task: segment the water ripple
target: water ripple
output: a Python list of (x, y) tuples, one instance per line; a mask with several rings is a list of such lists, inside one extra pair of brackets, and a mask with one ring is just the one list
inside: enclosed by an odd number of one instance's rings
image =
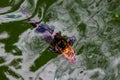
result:
[[(0, 5), (0, 54), (0, 72), (3, 77), (0, 77), (1, 80), (18, 80), (16, 79), (25, 80), (119, 80), (120, 78), (120, 51), (120, 23), (119, 25), (120, 17), (119, 7), (120, 0), (68, 0), (70, 1), (64, 0), (54, 0), (50, 1), (32, 0), (8, 0), (5, 5)], [(40, 34), (35, 33), (31, 26), (27, 23), (26, 18), (20, 11), (20, 7), (23, 7), (30, 18), (34, 19), (37, 21), (43, 21), (50, 25), (54, 27), (56, 33), (60, 31), (62, 35), (65, 35), (69, 37), (73, 35), (76, 36), (77, 40), (73, 46), (75, 49), (77, 56), (77, 63), (73, 64), (68, 63), (61, 55), (57, 56), (52, 56), (57, 54), (50, 53), (47, 49), (49, 45), (43, 39)], [(18, 27), (21, 27), (21, 33), (16, 33), (19, 32)], [(10, 25), (10, 22), (17, 23), (14, 25)], [(7, 52), (7, 48), (11, 48)]]

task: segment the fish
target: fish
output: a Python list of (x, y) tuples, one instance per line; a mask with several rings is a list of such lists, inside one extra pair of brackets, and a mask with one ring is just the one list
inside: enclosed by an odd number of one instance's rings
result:
[[(76, 37), (74, 36), (68, 37), (67, 39), (58, 32), (55, 32), (53, 28), (52, 30), (49, 25), (43, 22), (38, 22), (34, 20), (33, 20), (30, 18), (27, 19), (31, 25), (35, 28), (35, 32), (40, 33), (43, 37), (46, 42), (50, 44), (50, 47), (48, 48), (51, 52), (61, 54), (64, 58), (68, 60), (68, 62), (72, 63), (76, 63), (76, 54), (74, 48), (72, 47), (75, 41), (76, 41)], [(28, 15), (24, 12), (23, 8), (21, 9), (22, 11), (21, 12), (26, 16)]]
[(12, 19), (20, 18), (22, 16), (18, 14), (12, 14), (10, 15), (6, 15), (6, 18), (14, 18)]

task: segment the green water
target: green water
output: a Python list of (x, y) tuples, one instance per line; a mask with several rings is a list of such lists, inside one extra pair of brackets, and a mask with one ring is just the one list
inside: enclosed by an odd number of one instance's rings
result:
[[(0, 80), (120, 80), (120, 0), (1, 0), (0, 3)], [(49, 45), (42, 39), (40, 35), (35, 33), (33, 28), (28, 22), (25, 17), (19, 10), (20, 6), (23, 6), (25, 10), (31, 18), (37, 21), (42, 21), (47, 23), (50, 25), (55, 27), (55, 31), (58, 32), (60, 31), (62, 35), (69, 36), (75, 35), (77, 39), (73, 47), (74, 47), (77, 56), (77, 60), (76, 64), (70, 64), (61, 56), (55, 53), (50, 52), (48, 49)]]

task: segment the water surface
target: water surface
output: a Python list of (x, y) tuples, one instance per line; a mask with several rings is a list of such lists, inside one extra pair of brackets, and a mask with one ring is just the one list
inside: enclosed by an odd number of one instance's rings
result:
[[(57, 80), (119, 80), (120, 78), (120, 0), (1, 0), (0, 3), (0, 80)], [(54, 32), (61, 32), (61, 34), (69, 37), (75, 35), (77, 39), (73, 47), (75, 49), (77, 57), (77, 61), (75, 64), (71, 64), (60, 55), (53, 53), (48, 50), (49, 45), (43, 39), (40, 34), (35, 33), (33, 28), (27, 21), (25, 16), (21, 14), (20, 9), (21, 5), (24, 8), (29, 17), (38, 21), (42, 21), (54, 27)]]

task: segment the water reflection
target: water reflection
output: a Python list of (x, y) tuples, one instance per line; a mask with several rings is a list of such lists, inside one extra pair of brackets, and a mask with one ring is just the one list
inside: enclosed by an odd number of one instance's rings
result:
[[(120, 16), (119, 7), (120, 0), (68, 0), (70, 1), (64, 0), (53, 0), (49, 1), (33, 0), (9, 0), (6, 5), (1, 5), (0, 8), (0, 64), (0, 72), (3, 77), (0, 77), (1, 80), (8, 80), (6, 79), (13, 80), (19, 79), (26, 80), (119, 80), (120, 78), (119, 73), (120, 75), (120, 53), (119, 55), (120, 49), (120, 35), (119, 37), (120, 31)], [(35, 33), (31, 26), (27, 23), (25, 15), (22, 15), (19, 8), (21, 5), (25, 10), (29, 17), (38, 21), (43, 21), (47, 23), (51, 26), (54, 26), (56, 32), (61, 31), (62, 34), (68, 36), (75, 35), (77, 39), (76, 44), (75, 42), (74, 47), (78, 55), (77, 58), (77, 63), (73, 65), (69, 63), (59, 55), (58, 57), (56, 54), (50, 53), (47, 49), (49, 45), (45, 43), (40, 34)]]

